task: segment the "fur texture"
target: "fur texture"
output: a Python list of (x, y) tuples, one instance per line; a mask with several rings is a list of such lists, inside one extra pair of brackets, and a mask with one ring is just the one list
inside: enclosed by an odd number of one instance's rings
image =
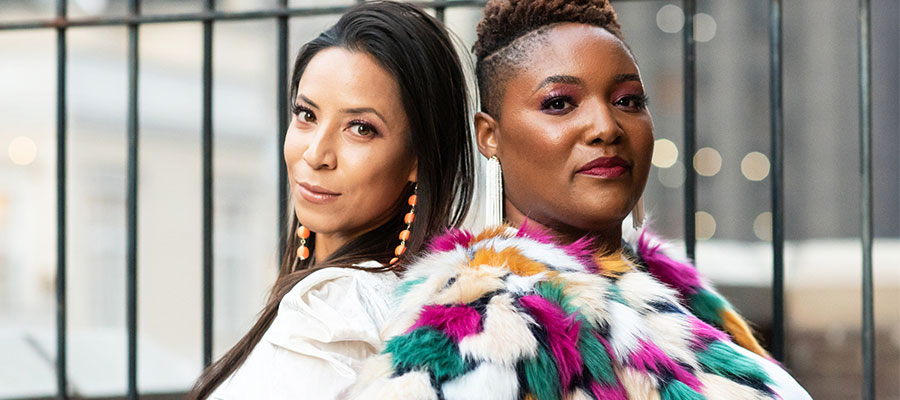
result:
[[(697, 273), (690, 264), (666, 255), (663, 243), (647, 232), (639, 235), (620, 253), (603, 257), (594, 256), (586, 239), (561, 247), (547, 234), (527, 228), (516, 231), (501, 226), (475, 235), (455, 230), (432, 242), (433, 253), (410, 267), (400, 290), (396, 317), (384, 328), (388, 338), (383, 354), (368, 361), (350, 394), (352, 399), (377, 398), (508, 399), (558, 400), (563, 399), (630, 399), (690, 400), (701, 399), (777, 399), (762, 366), (731, 348), (732, 337), (749, 350), (761, 351), (743, 319)], [(427, 380), (430, 392), (422, 388)]]

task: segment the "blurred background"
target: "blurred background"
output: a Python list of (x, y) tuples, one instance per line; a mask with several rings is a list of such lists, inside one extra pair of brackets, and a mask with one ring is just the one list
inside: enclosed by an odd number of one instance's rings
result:
[[(768, 5), (766, 1), (699, 0), (695, 23), (697, 46), (697, 154), (682, 153), (682, 29), (685, 17), (678, 1), (614, 1), (650, 96), (657, 140), (645, 201), (655, 230), (677, 241), (683, 234), (683, 187), (685, 168), (695, 168), (698, 175), (697, 264), (766, 337), (771, 327), (772, 218), (770, 211)], [(815, 399), (860, 399), (862, 374), (860, 350), (861, 271), (857, 62), (857, 3), (843, 0), (794, 0), (784, 4), (786, 366)], [(138, 236), (138, 388), (150, 398), (179, 398), (192, 384), (202, 368), (201, 191), (201, 22), (144, 25), (140, 29), (140, 158)], [(78, 398), (122, 398), (126, 389), (125, 264), (126, 102), (126, 27), (88, 27), (68, 29), (68, 363), (71, 390)], [(54, 29), (0, 31), (0, 399), (54, 398), (56, 229), (55, 101), (56, 50)], [(250, 327), (276, 275), (279, 153), (276, 114), (276, 26), (274, 20), (216, 22), (214, 29), (214, 247), (215, 251), (214, 356), (219, 357)], [(900, 7), (896, 0), (872, 0), (875, 223), (874, 259), (877, 399), (900, 399), (900, 105)], [(56, 9), (52, 0), (0, 0), (0, 22), (53, 18)], [(468, 64), (479, 7), (447, 9), (446, 19)], [(296, 17), (290, 20), (290, 57), (339, 16)], [(125, 0), (70, 0), (70, 17), (125, 15)], [(143, 14), (202, 12), (201, 0), (143, 0)], [(277, 7), (276, 0), (219, 0), (219, 11), (244, 11)], [(341, 5), (353, 0), (293, 0), (290, 7)], [(478, 226), (481, 216), (476, 211), (468, 223)]]

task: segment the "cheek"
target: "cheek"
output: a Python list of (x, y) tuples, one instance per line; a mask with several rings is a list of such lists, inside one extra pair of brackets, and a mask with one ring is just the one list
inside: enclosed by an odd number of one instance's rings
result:
[(380, 148), (376, 150), (366, 151), (362, 154), (353, 155), (349, 154), (344, 158), (345, 176), (359, 188), (367, 188), (363, 190), (357, 190), (358, 196), (369, 197), (380, 200), (386, 197), (389, 202), (393, 202), (393, 195), (401, 192), (407, 181), (411, 164), (408, 151)]
[(283, 149), (283, 154), (285, 162), (289, 166), (301, 160), (303, 152), (304, 152), (307, 146), (301, 134), (292, 128), (289, 128), (286, 134)]

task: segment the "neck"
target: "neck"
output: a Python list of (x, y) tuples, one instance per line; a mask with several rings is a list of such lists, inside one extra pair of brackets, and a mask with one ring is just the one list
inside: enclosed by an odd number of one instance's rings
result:
[(352, 239), (352, 238), (337, 234), (333, 234), (317, 233), (315, 243), (315, 254), (316, 260), (322, 261), (327, 259), (332, 253)]
[(605, 254), (611, 253), (618, 250), (622, 247), (622, 234), (621, 221), (609, 225), (589, 230), (582, 229), (562, 224), (555, 224), (545, 223), (528, 217), (523, 213), (517, 209), (507, 200), (505, 220), (511, 225), (518, 228), (524, 223), (528, 226), (549, 232), (556, 237), (564, 244), (572, 243), (582, 238), (587, 237), (591, 238), (594, 244), (595, 249)]

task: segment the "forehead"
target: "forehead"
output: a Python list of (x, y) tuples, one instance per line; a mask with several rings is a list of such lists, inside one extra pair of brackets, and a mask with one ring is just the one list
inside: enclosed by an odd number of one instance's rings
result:
[(519, 73), (511, 79), (521, 78), (543, 80), (546, 76), (559, 74), (578, 76), (584, 79), (610, 77), (626, 73), (638, 74), (638, 69), (630, 51), (621, 40), (605, 29), (590, 25), (578, 23), (563, 23), (535, 33), (539, 36), (532, 38), (527, 57), (520, 64)]
[(397, 81), (374, 57), (364, 52), (352, 51), (339, 47), (332, 47), (321, 51), (312, 58), (303, 73), (298, 86), (298, 93), (307, 95), (314, 94), (321, 94), (331, 96), (338, 94), (345, 95), (339, 97), (356, 98), (359, 102), (389, 105), (400, 105), (399, 99), (400, 93)]

